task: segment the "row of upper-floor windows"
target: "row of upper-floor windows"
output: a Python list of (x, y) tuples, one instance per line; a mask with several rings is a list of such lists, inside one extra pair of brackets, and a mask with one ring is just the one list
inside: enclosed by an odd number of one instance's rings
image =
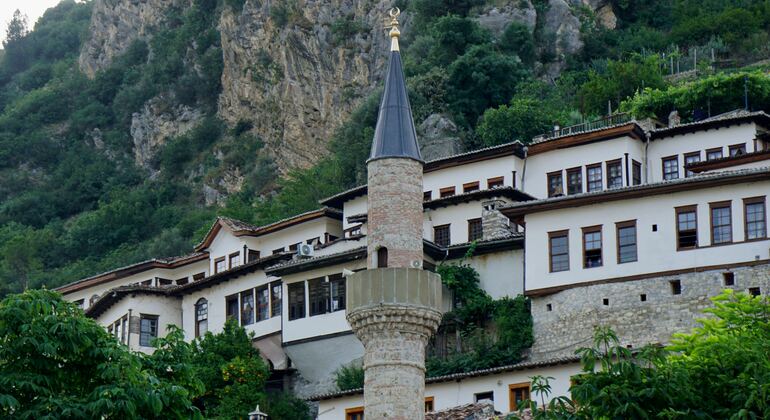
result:
[[(239, 251), (220, 257), (214, 259), (214, 274), (226, 271), (234, 268), (242, 264), (242, 258), (243, 254)], [(298, 242), (287, 246), (281, 247), (271, 250), (271, 255), (279, 254), (287, 251), (295, 253), (303, 242)], [(260, 258), (261, 254), (260, 250), (245, 249), (247, 256), (247, 262), (251, 262)], [(321, 237), (319, 236), (313, 238), (307, 239), (304, 243), (315, 246), (321, 244)], [(323, 243), (327, 243), (339, 239), (336, 235), (328, 233), (324, 233), (324, 239)]]
[(546, 175), (547, 179), (548, 197), (577, 194), (608, 189), (624, 187), (624, 176), (631, 176), (631, 185), (641, 184), (642, 180), (641, 162), (631, 159), (630, 168), (624, 168), (623, 159), (616, 159), (605, 162), (550, 172)]
[[(449, 224), (439, 225), (433, 227), (433, 240), (437, 245), (445, 247), (450, 245), (452, 243), (451, 232), (451, 223)], [(483, 226), (481, 217), (467, 220), (468, 243), (469, 242), (483, 239)]]
[(287, 285), (288, 303), (288, 309), (289, 321), (304, 318), (308, 315), (313, 316), (344, 310), (346, 301), (346, 280), (341, 273), (337, 273), (308, 280), (292, 283)]
[[(486, 188), (489, 189), (504, 187), (504, 176), (499, 176), (486, 179)], [(482, 183), (478, 180), (462, 184), (462, 193), (468, 193), (480, 190)], [(456, 186), (447, 186), (439, 189), (439, 193), (438, 198), (444, 198), (453, 196), (458, 193)], [(433, 197), (433, 190), (425, 191), (423, 197), (424, 201), (430, 201)], [(511, 186), (515, 187), (515, 180), (516, 174), (515, 170), (512, 174), (512, 178), (514, 182)]]
[[(153, 340), (158, 337), (158, 328), (159, 316), (146, 314), (141, 314), (139, 318), (139, 345), (143, 347), (151, 347), (154, 345)], [(121, 344), (128, 345), (130, 330), (129, 324), (130, 322), (128, 314), (126, 314), (114, 322), (107, 326), (108, 333), (114, 336)]]
[[(680, 155), (673, 155), (662, 158), (662, 176), (664, 180), (680, 179)], [(688, 153), (684, 153), (683, 156), (684, 167), (697, 163), (702, 161), (703, 151), (695, 151)], [(724, 157), (724, 147), (717, 147), (704, 150), (706, 161), (720, 159)], [(739, 156), (746, 153), (746, 143), (734, 144), (728, 147), (728, 155), (731, 157)], [(685, 169), (685, 177), (693, 176), (693, 172)]]
[[(767, 239), (767, 214), (764, 196), (743, 199), (744, 237), (746, 241)], [(733, 244), (732, 201), (723, 201), (709, 204), (711, 245)], [(677, 250), (698, 248), (698, 232), (697, 205), (675, 207), (676, 227), (676, 246)], [(604, 265), (606, 256), (603, 250), (603, 224), (581, 228), (582, 244), (582, 268), (600, 267)], [(616, 246), (615, 255), (618, 264), (638, 261), (636, 220), (615, 223)], [(549, 272), (555, 272), (570, 270), (569, 230), (548, 232), (549, 240)], [(657, 225), (652, 225), (653, 231), (657, 231)]]

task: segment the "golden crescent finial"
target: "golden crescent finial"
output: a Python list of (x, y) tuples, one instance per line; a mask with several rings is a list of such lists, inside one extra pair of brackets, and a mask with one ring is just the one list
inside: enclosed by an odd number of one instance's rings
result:
[(400, 35), (400, 31), (398, 28), (399, 23), (397, 19), (401, 12), (398, 7), (394, 7), (389, 10), (389, 14), (391, 18), (389, 35), (391, 38), (391, 51), (399, 51), (398, 39)]

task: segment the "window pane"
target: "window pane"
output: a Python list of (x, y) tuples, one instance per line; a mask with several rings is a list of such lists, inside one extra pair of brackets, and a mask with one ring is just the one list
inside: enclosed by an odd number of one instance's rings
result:
[(563, 194), (562, 177), (561, 173), (556, 174), (548, 174), (548, 196), (551, 197)]
[(619, 257), (619, 262), (621, 263), (637, 261), (636, 232), (636, 226), (628, 226), (626, 227), (619, 228), (618, 233)]
[(267, 286), (257, 289), (256, 293), (257, 297), (257, 321), (265, 320), (269, 318), (269, 291)]
[(241, 293), (241, 325), (248, 325), (253, 324), (254, 320), (254, 297), (251, 290)]
[(282, 285), (279, 281), (271, 285), (271, 316), (275, 317), (281, 315), (282, 307)]
[(566, 235), (565, 235), (561, 236), (555, 236), (550, 238), (551, 264), (551, 271), (554, 272), (569, 270), (568, 238)]
[(479, 240), (481, 240), (483, 236), (483, 232), (482, 221), (481, 219), (473, 219), (468, 221), (469, 236), (468, 240), (469, 242)]
[(621, 188), (623, 183), (622, 178), (622, 167), (621, 162), (613, 162), (607, 164), (608, 178), (608, 188)]
[(328, 313), (329, 291), (329, 285), (325, 280), (325, 278), (316, 278), (308, 281), (310, 305), (310, 316)]
[(437, 245), (444, 246), (448, 246), (450, 243), (450, 228), (448, 224), (443, 226), (438, 226), (434, 228), (434, 241)]
[(595, 166), (593, 167), (588, 167), (587, 170), (588, 186), (588, 191), (598, 191), (602, 189), (602, 171), (601, 166)]
[(330, 277), (331, 308), (331, 312), (345, 309), (346, 297), (346, 279), (340, 274), (336, 274)]
[(567, 172), (568, 182), (568, 194), (577, 194), (582, 192), (582, 172), (581, 168), (576, 170), (570, 170)]
[(291, 320), (305, 317), (305, 286), (304, 282), (288, 284), (289, 313), (289, 319)]
[(678, 248), (691, 248), (697, 246), (697, 224), (695, 211), (685, 211), (677, 214), (677, 220)]
[(601, 232), (598, 231), (594, 232), (588, 232), (584, 233), (584, 267), (587, 268), (598, 267), (602, 265), (602, 256), (601, 249), (602, 245), (601, 240)]
[(746, 207), (747, 239), (752, 239), (765, 238), (767, 234), (765, 204), (763, 203), (753, 203), (745, 205)]
[(712, 220), (713, 240), (715, 244), (731, 242), (732, 241), (731, 218), (731, 211), (730, 207), (721, 207), (717, 208), (712, 208)]
[(663, 170), (664, 180), (678, 179), (678, 158), (663, 159)]

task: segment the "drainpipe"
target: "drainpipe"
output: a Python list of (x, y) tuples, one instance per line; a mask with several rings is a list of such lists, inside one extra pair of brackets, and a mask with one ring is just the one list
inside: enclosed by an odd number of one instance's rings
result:
[(646, 132), (646, 136), (644, 152), (644, 184), (648, 184), (649, 182), (649, 178), (648, 174), (649, 170), (648, 155), (648, 151), (650, 139), (650, 134)]
[(130, 350), (130, 336), (132, 329), (131, 327), (132, 323), (132, 309), (129, 308), (128, 317), (129, 315), (128, 322), (128, 331), (126, 337), (126, 345)]
[(528, 148), (529, 147), (525, 146), (522, 148), (524, 155), (524, 159), (522, 171), (521, 191), (526, 193), (525, 188), (526, 166), (528, 154)]
[(626, 187), (630, 186), (629, 173), (629, 153), (624, 153), (625, 159), (625, 176), (626, 184), (625, 182)]

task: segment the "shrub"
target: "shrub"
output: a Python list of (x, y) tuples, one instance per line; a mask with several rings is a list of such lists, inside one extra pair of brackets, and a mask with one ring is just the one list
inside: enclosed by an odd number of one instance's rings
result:
[(363, 367), (356, 363), (350, 363), (352, 364), (342, 366), (335, 371), (335, 381), (337, 388), (341, 391), (363, 388), (364, 384), (364, 371)]

